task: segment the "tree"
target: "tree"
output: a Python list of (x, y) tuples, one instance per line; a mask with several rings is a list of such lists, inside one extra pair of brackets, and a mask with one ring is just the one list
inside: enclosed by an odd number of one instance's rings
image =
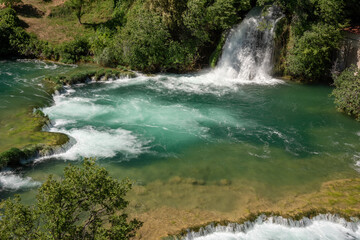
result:
[(66, 3), (71, 7), (69, 8), (73, 9), (75, 14), (77, 18), (79, 23), (82, 24), (81, 19), (81, 18), (84, 14), (83, 7), (84, 9), (85, 4), (89, 4), (93, 1), (91, 0), (70, 0)]
[(140, 5), (133, 7), (129, 13), (126, 26), (120, 30), (119, 34), (115, 35), (115, 49), (119, 51), (119, 56), (121, 56), (123, 63), (133, 68), (149, 72), (159, 71), (166, 58), (168, 39), (171, 37), (167, 27), (160, 16), (144, 8)]
[(123, 210), (127, 207), (128, 203), (124, 198), (126, 194), (131, 188), (131, 182), (127, 179), (120, 182), (110, 177), (108, 172), (95, 164), (95, 160), (91, 159), (85, 159), (82, 167), (68, 166), (64, 171), (64, 178), (57, 180), (51, 175), (38, 191), (36, 204), (32, 206), (25, 206), (20, 203), (20, 197), (16, 196), (14, 200), (6, 200), (1, 203), (2, 211), (0, 215), (0, 239), (114, 239), (128, 239), (134, 236), (137, 229), (141, 227), (142, 223), (135, 219), (128, 222), (127, 217)]

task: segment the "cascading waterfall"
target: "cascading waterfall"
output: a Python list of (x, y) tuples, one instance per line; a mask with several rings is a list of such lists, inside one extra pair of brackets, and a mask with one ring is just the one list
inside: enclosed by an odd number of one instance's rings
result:
[(281, 217), (267, 217), (264, 215), (259, 216), (253, 223), (249, 221), (242, 224), (231, 223), (226, 226), (216, 226), (212, 224), (202, 228), (198, 232), (189, 231), (187, 235), (183, 240), (234, 240), (257, 239), (282, 239), (286, 240), (293, 239), (302, 239), (306, 240), (313, 239), (360, 239), (359, 221), (355, 218), (353, 222), (349, 222), (338, 216), (330, 214), (321, 214), (311, 219), (305, 217), (298, 221)]
[(218, 78), (235, 79), (241, 82), (265, 83), (275, 79), (271, 78), (272, 64), (272, 59), (274, 43), (274, 33), (276, 24), (283, 16), (279, 8), (275, 6), (272, 6), (265, 9), (258, 8), (254, 8), (241, 23), (231, 31), (223, 48), (223, 52), (216, 68), (212, 73)]

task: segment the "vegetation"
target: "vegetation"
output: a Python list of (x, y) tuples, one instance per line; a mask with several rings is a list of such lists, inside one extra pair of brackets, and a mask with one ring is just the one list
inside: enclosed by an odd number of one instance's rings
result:
[(127, 216), (124, 211), (128, 204), (125, 198), (126, 194), (131, 188), (131, 182), (126, 179), (120, 182), (110, 177), (108, 172), (103, 168), (96, 165), (94, 159), (85, 159), (82, 167), (70, 166), (64, 169), (64, 177), (61, 179), (54, 179), (51, 175), (47, 180), (38, 190), (36, 205), (27, 206), (22, 204), (19, 195), (13, 199), (4, 200), (1, 204), (0, 239), (119, 239), (124, 240), (135, 236), (136, 230), (142, 226), (142, 223), (136, 219), (127, 222)]
[(338, 110), (356, 118), (360, 122), (360, 70), (355, 66), (351, 66), (353, 67), (347, 69), (343, 72), (337, 77), (335, 79), (335, 84), (336, 88), (334, 89), (332, 94), (335, 98), (335, 103)]
[[(185, 1), (149, 0), (145, 1), (135, 0), (128, 0), (124, 1), (112, 1), (112, 18), (102, 24), (83, 24), (88, 28), (93, 29), (92, 33), (86, 36), (75, 36), (75, 39), (69, 42), (54, 46), (28, 34), (20, 28), (23, 32), (16, 42), (9, 43), (13, 50), (12, 55), (16, 54), (28, 57), (33, 57), (57, 60), (67, 63), (72, 63), (82, 61), (94, 61), (104, 66), (110, 66), (125, 65), (137, 70), (148, 72), (167, 71), (175, 71), (180, 72), (194, 69), (208, 63), (209, 58), (220, 42), (222, 33), (232, 27), (251, 7), (249, 0), (234, 0), (230, 1), (218, 0), (193, 0)], [(77, 18), (81, 23), (81, 17), (91, 11), (84, 7), (86, 1), (80, 0), (69, 0), (64, 4), (53, 9), (49, 15), (50, 19), (61, 19), (69, 18), (69, 12), (74, 11)], [(12, 24), (10, 29), (16, 29), (18, 25)]]

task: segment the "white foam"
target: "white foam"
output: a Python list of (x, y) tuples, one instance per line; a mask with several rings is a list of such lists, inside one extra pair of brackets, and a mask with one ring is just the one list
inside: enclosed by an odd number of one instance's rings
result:
[(58, 127), (56, 128), (61, 127), (69, 124), (73, 124), (77, 122), (74, 120), (60, 119), (56, 119), (54, 122), (54, 127)]
[(97, 115), (105, 114), (112, 109), (111, 107), (93, 104), (94, 99), (87, 98), (81, 97), (69, 97), (67, 98), (61, 95), (57, 96), (54, 96), (55, 105), (44, 109), (43, 110), (44, 113), (50, 116), (56, 116), (56, 118), (77, 120), (78, 119), (90, 119)]
[(70, 136), (77, 142), (66, 152), (53, 156), (69, 160), (76, 160), (82, 157), (110, 158), (116, 156), (117, 153), (121, 153), (129, 157), (134, 157), (146, 151), (148, 149), (144, 146), (148, 142), (142, 142), (134, 135), (129, 131), (121, 129), (106, 129), (98, 130), (91, 126), (87, 126), (79, 129), (73, 129), (69, 130), (52, 128), (51, 132), (61, 132)]
[(42, 183), (34, 181), (29, 177), (24, 178), (10, 171), (6, 171), (8, 172), (0, 172), (0, 189), (3, 190), (17, 190), (25, 188), (31, 188), (39, 186)]

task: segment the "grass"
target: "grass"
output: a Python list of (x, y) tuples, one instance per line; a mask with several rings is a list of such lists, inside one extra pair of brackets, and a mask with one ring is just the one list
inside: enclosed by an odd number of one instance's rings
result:
[(85, 13), (82, 18), (83, 25), (79, 24), (77, 19), (74, 14), (67, 9), (65, 9), (64, 14), (59, 16), (50, 17), (50, 15), (60, 12), (63, 7), (64, 9), (64, 0), (53, 0), (52, 2), (46, 3), (40, 0), (23, 0), (23, 4), (29, 4), (45, 14), (41, 17), (37, 16), (19, 16), (28, 26), (27, 31), (36, 34), (40, 39), (48, 41), (54, 44), (58, 44), (63, 42), (72, 40), (76, 37), (91, 35), (95, 31), (93, 26), (102, 23), (106, 22), (111, 19), (112, 11), (112, 1), (107, 0), (103, 1), (97, 1), (85, 6), (84, 12)]

